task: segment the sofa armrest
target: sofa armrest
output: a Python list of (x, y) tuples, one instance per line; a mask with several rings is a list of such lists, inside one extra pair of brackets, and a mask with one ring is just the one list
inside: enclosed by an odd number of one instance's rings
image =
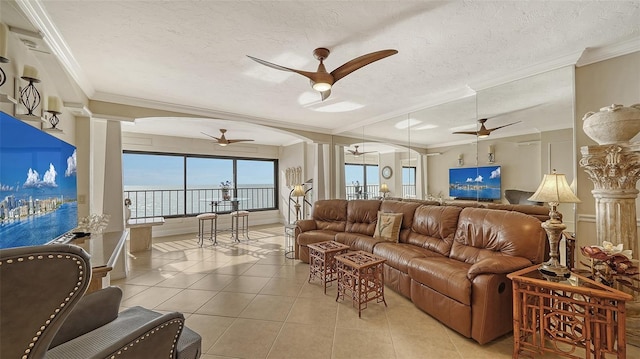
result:
[(472, 280), (477, 276), (483, 274), (504, 274), (513, 272), (520, 269), (525, 268), (534, 264), (529, 260), (523, 257), (509, 256), (496, 256), (484, 259), (472, 265), (469, 269), (467, 275), (468, 279)]
[(110, 322), (117, 318), (122, 295), (121, 289), (117, 287), (108, 287), (86, 295), (85, 295), (72, 310), (56, 334), (49, 347), (51, 349), (63, 343), (85, 334)]
[(311, 219), (303, 219), (305, 220), (300, 220), (296, 221), (295, 235), (297, 238), (297, 235), (303, 232), (305, 232), (317, 229), (316, 223), (315, 220)]

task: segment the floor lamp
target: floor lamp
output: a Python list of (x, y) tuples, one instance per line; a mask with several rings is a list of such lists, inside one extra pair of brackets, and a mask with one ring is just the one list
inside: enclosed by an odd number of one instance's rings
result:
[(549, 277), (570, 277), (570, 270), (565, 266), (560, 264), (558, 247), (562, 232), (566, 229), (566, 225), (562, 221), (562, 216), (557, 210), (558, 203), (577, 203), (581, 202), (575, 195), (568, 184), (564, 174), (557, 174), (555, 168), (551, 174), (545, 174), (543, 179), (540, 185), (536, 191), (529, 199), (531, 201), (544, 202), (548, 202), (551, 208), (549, 215), (550, 219), (542, 223), (542, 227), (547, 233), (548, 239), (550, 246), (550, 259), (541, 265), (539, 269), (541, 273)]
[(299, 184), (295, 186), (292, 195), (292, 196), (296, 197), (295, 209), (296, 215), (296, 221), (300, 219), (300, 210), (301, 206), (299, 202), (300, 198), (305, 196), (305, 193), (303, 185)]

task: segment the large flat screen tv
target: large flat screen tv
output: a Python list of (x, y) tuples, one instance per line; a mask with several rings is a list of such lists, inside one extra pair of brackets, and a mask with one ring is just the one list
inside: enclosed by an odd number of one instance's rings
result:
[(501, 199), (501, 166), (487, 166), (485, 167), (451, 168), (449, 171), (449, 196), (459, 199), (487, 201)]
[(60, 238), (75, 228), (78, 224), (76, 160), (76, 148), (61, 140), (5, 113), (0, 111), (0, 248), (4, 248), (44, 244)]

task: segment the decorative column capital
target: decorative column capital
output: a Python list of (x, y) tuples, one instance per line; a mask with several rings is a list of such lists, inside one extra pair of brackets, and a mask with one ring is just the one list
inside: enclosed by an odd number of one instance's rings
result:
[(636, 191), (636, 184), (640, 177), (640, 142), (629, 144), (598, 145), (581, 147), (582, 157), (579, 163), (588, 175), (594, 184), (594, 190), (606, 189), (609, 190), (631, 190)]

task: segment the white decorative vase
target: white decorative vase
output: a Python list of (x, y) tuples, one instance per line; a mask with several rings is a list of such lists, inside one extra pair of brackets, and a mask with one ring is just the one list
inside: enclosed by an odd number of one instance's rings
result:
[(586, 134), (600, 145), (627, 143), (640, 132), (640, 104), (635, 104), (629, 107), (617, 104), (613, 104), (610, 106), (601, 108), (598, 112), (589, 112), (583, 116), (583, 129)]

